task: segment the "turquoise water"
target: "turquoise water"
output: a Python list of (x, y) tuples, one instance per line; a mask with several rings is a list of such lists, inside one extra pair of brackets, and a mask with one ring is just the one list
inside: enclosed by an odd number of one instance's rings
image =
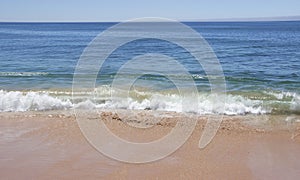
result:
[[(221, 63), (225, 76), (228, 96), (225, 110), (225, 114), (246, 114), (250, 113), (259, 114), (265, 113), (280, 114), (300, 114), (300, 108), (300, 21), (292, 22), (208, 22), (204, 23), (192, 22), (184, 23), (201, 34), (211, 46)], [(74, 101), (71, 98), (71, 92), (73, 75), (77, 62), (85, 47), (100, 33), (117, 23), (0, 23), (0, 111), (16, 111), (37, 110), (68, 109), (86, 101), (84, 97), (85, 92), (79, 92)], [(207, 77), (201, 66), (183, 49), (173, 44), (164, 41), (153, 39), (143, 39), (132, 42), (120, 47), (110, 55), (104, 64), (97, 79), (96, 87), (99, 97), (93, 105), (100, 108), (117, 108), (146, 109), (180, 111), (180, 98), (173, 84), (166, 77), (150, 74), (142, 77), (136, 82), (136, 87), (131, 93), (131, 97), (127, 97), (124, 93), (120, 93), (124, 101), (130, 101), (130, 107), (121, 101), (115, 102), (108, 98), (112, 90), (110, 85), (118, 70), (122, 65), (135, 56), (147, 53), (161, 53), (175, 58), (191, 73), (199, 91), (201, 101), (198, 113), (202, 114), (213, 113), (208, 107), (212, 102), (209, 92), (210, 88)], [(130, 74), (123, 74), (124, 82), (138, 72), (133, 70)], [(181, 79), (187, 90), (191, 84), (185, 84), (184, 77), (175, 77)]]

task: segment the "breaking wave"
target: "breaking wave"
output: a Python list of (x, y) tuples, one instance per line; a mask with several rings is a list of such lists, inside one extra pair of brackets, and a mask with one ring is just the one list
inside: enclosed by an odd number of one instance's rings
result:
[[(151, 92), (138, 90), (133, 90), (129, 93), (121, 92), (121, 90), (112, 89), (107, 86), (97, 87), (95, 97), (91, 99), (89, 93), (83, 91), (74, 93), (72, 99), (72, 92), (59, 90), (35, 91), (24, 92), (22, 91), (10, 91), (0, 90), (0, 112), (33, 111), (58, 110), (63, 110), (75, 108), (89, 109), (93, 108), (116, 109), (140, 109), (164, 111), (186, 112), (190, 112), (202, 115), (209, 114), (217, 114), (221, 113), (217, 109), (213, 109), (213, 103), (217, 103), (215, 97), (209, 93), (203, 93), (198, 96), (198, 107), (182, 107), (182, 97), (174, 91)], [(224, 114), (231, 115), (260, 114), (281, 114), (292, 113), (299, 114), (300, 110), (300, 97), (297, 93), (285, 92), (261, 92), (258, 96), (257, 93), (247, 94), (228, 93), (226, 97), (225, 109)], [(118, 98), (111, 98), (112, 91), (119, 91), (119, 95)], [(197, 99), (191, 96), (190, 99), (193, 100)]]

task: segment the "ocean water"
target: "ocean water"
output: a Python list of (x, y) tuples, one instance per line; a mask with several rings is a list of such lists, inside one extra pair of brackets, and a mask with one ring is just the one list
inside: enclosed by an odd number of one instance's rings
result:
[[(160, 53), (177, 58), (180, 63), (190, 72), (199, 92), (199, 107), (193, 112), (200, 114), (212, 114), (219, 112), (212, 110), (213, 96), (210, 92), (210, 85), (207, 77), (201, 66), (192, 60), (188, 53), (173, 44), (155, 39), (144, 39), (132, 42), (120, 47), (109, 56), (103, 65), (98, 76), (95, 87), (97, 98), (92, 100), (87, 99), (85, 91), (77, 92), (72, 100), (72, 88), (73, 74), (77, 63), (83, 51), (92, 40), (100, 33), (117, 23), (0, 23), (0, 112), (7, 111), (27, 111), (65, 109), (70, 109), (75, 107), (90, 108), (150, 109), (182, 112), (181, 97), (173, 83), (162, 75), (148, 74), (140, 77), (133, 86), (129, 93), (122, 90), (112, 88), (111, 83), (122, 65), (135, 56), (147, 53)], [(201, 34), (213, 49), (219, 60), (224, 72), (226, 82), (227, 92), (225, 107), (225, 114), (233, 115), (256, 114), (300, 114), (300, 21), (289, 22), (186, 22), (185, 24)], [(185, 82), (185, 77), (177, 74), (175, 78), (180, 79), (182, 84), (188, 90), (191, 85)], [(120, 75), (125, 82), (139, 71), (132, 72)], [(112, 100), (110, 96), (112, 91), (119, 95), (118, 101)], [(191, 96), (191, 101), (195, 99)]]

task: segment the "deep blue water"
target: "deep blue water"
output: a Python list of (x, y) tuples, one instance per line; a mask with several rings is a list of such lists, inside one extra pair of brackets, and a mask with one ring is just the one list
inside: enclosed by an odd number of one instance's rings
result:
[[(206, 39), (213, 49), (221, 63), (226, 77), (228, 90), (246, 90), (250, 88), (268, 89), (269, 88), (277, 90), (299, 91), (300, 87), (300, 22), (219, 22), (203, 23), (191, 22), (186, 24), (200, 33)], [(1, 89), (24, 89), (70, 87), (72, 82), (72, 75), (77, 62), (84, 49), (93, 38), (102, 31), (116, 23), (0, 23), (0, 75)], [(21, 72), (46, 72), (41, 76), (25, 76), (14, 74)], [(149, 47), (154, 45), (150, 43), (146, 45), (138, 50), (142, 52), (149, 52)], [(170, 48), (156, 51), (157, 52), (173, 50), (174, 54), (178, 53), (177, 48)], [(127, 52), (122, 51), (122, 54), (131, 53), (132, 49), (126, 48)], [(189, 58), (184, 63), (188, 64)], [(197, 71), (200, 68), (196, 69), (189, 69)], [(115, 69), (110, 69), (112, 73)], [(115, 56), (116, 59), (121, 57)]]
[[(294, 102), (300, 92), (300, 20), (291, 22), (186, 22), (186, 24), (201, 34), (213, 49), (221, 64), (226, 78), (227, 90), (230, 94), (238, 94), (254, 99), (263, 99), (274, 93), (276, 97), (282, 95), (292, 94), (288, 101)], [(117, 23), (0, 23), (0, 89), (7, 91), (18, 90), (63, 89), (71, 89), (74, 70), (78, 60), (84, 49), (98, 34)], [(127, 59), (133, 56), (154, 51), (177, 57), (188, 69), (194, 75), (194, 79), (199, 89), (209, 87), (207, 79), (200, 66), (192, 62), (190, 58), (179, 48), (169, 44), (151, 39), (133, 42), (126, 47), (122, 47), (109, 57), (102, 70), (107, 76), (99, 76), (98, 85), (109, 84), (117, 70)], [(172, 86), (164, 77), (149, 76), (144, 79), (167, 88)]]

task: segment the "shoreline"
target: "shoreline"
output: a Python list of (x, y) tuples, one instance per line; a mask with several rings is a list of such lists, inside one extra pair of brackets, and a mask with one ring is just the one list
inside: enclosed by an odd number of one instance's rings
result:
[[(2, 176), (9, 179), (26, 178), (63, 178), (67, 179), (78, 178), (133, 179), (156, 179), (209, 178), (226, 178), (230, 179), (237, 178), (249, 179), (270, 178), (295, 178), (300, 175), (299, 162), (296, 160), (300, 158), (299, 150), (300, 146), (300, 116), (290, 116), (288, 121), (284, 121), (288, 117), (281, 115), (257, 115), (235, 116), (225, 116), (216, 136), (208, 146), (203, 149), (198, 149), (198, 143), (208, 116), (197, 116), (198, 122), (192, 134), (184, 145), (169, 156), (161, 160), (150, 163), (140, 164), (132, 164), (119, 162), (111, 159), (98, 152), (89, 144), (81, 133), (72, 110), (66, 111), (6, 112), (0, 113), (0, 172)], [(128, 122), (117, 116), (110, 110), (105, 110), (100, 116), (109, 128), (113, 132), (125, 139), (137, 142), (143, 142), (152, 141), (167, 134), (176, 123), (176, 118), (183, 118), (183, 114), (168, 112), (159, 112), (167, 115), (165, 119), (155, 124), (150, 129), (136, 128), (128, 128)], [(142, 111), (137, 119), (148, 118), (155, 113), (151, 111)]]

